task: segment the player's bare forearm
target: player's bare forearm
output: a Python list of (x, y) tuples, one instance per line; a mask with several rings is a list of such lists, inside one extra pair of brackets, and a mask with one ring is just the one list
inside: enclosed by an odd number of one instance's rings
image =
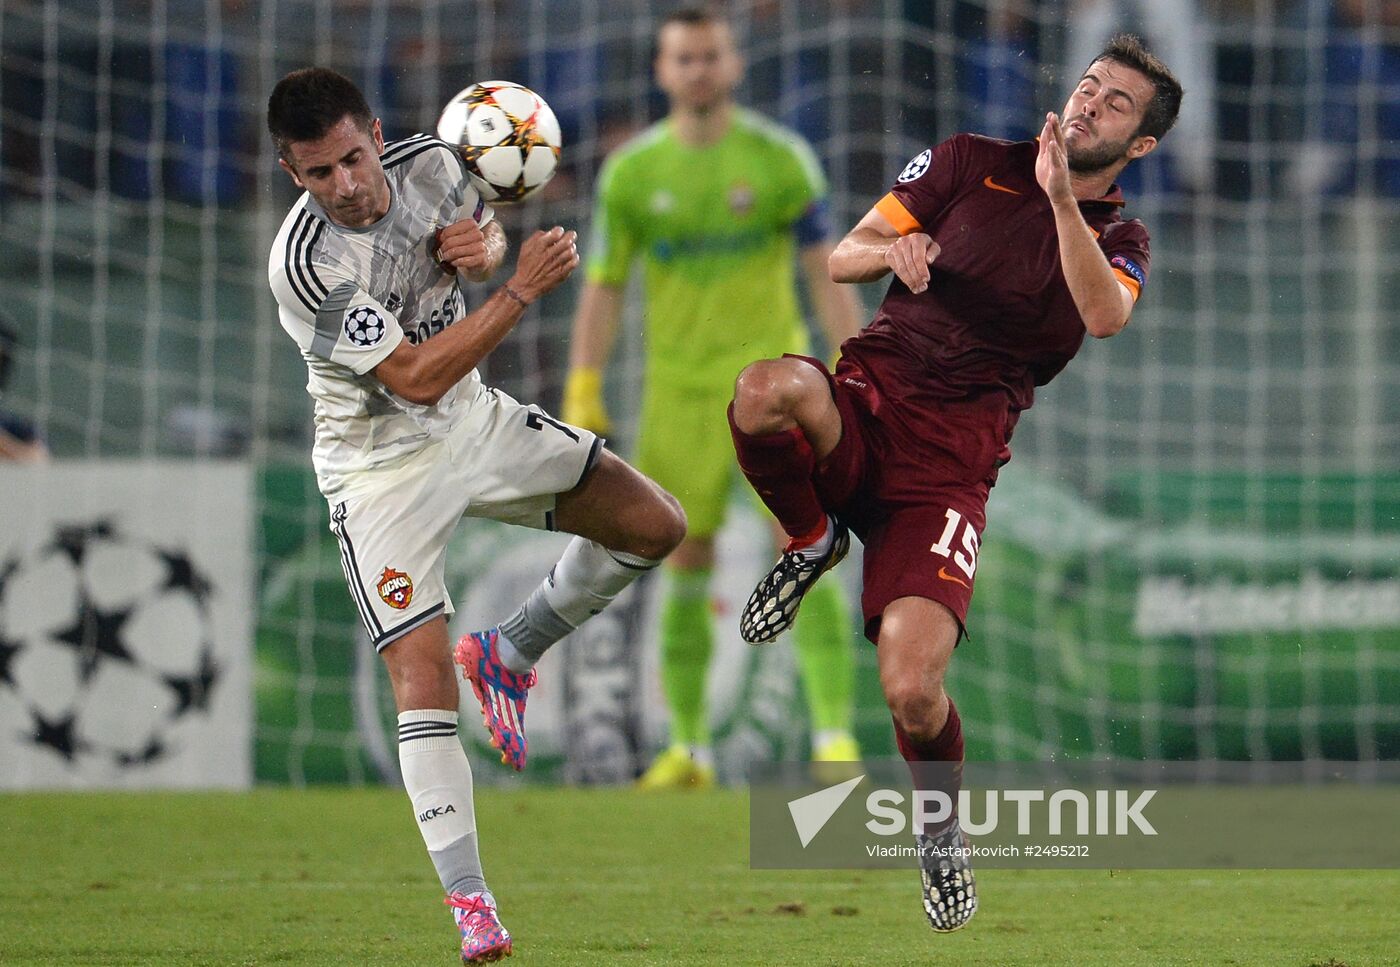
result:
[(479, 227), (473, 218), (467, 217), (439, 230), (436, 237), (436, 255), (440, 263), (455, 270), (460, 277), (470, 282), (483, 282), (490, 278), (501, 265), (507, 250), (506, 236), (499, 224), (493, 221)]
[(1132, 308), (1132, 297), (1118, 281), (1080, 211), (1068, 165), (1062, 125), (1054, 112), (1047, 114), (1040, 138), (1035, 168), (1037, 180), (1050, 202), (1054, 213), (1063, 273), (1077, 308), (1089, 334), (1097, 338), (1106, 338), (1117, 334), (1126, 324)]
[(942, 251), (938, 243), (922, 230), (902, 235), (877, 207), (872, 208), (838, 245), (828, 261), (829, 277), (836, 283), (855, 283), (875, 281), (890, 271), (915, 294), (925, 291), (931, 280), (930, 266)]
[(1089, 334), (1097, 338), (1105, 338), (1115, 335), (1125, 327), (1132, 309), (1132, 296), (1118, 280), (1078, 208), (1077, 202), (1071, 197), (1067, 202), (1052, 202), (1058, 236), (1062, 269), (1075, 304)]
[(506, 234), (497, 221), (491, 221), (482, 230), (483, 240), (486, 247), (485, 264), (473, 271), (461, 272), (462, 276), (472, 282), (483, 282), (489, 280), (501, 266), (508, 251), (508, 243)]
[(829, 343), (833, 350), (858, 333), (862, 322), (862, 311), (855, 292), (846, 286), (835, 283), (828, 273), (829, 259), (834, 250), (828, 243), (818, 243), (803, 248), (800, 257), (811, 300)]
[(405, 339), (372, 372), (390, 390), (408, 401), (425, 405), (435, 404), (444, 394), (471, 372), (501, 341), (519, 321), (527, 305), (565, 280), (577, 265), (576, 233), (557, 227), (545, 232), (536, 232), (522, 245), (515, 272), (507, 283), (494, 291), (484, 304), (432, 338), (415, 347)]
[(505, 232), (498, 222), (492, 220), (483, 231), (488, 246), (487, 265), (484, 277), (481, 281), (494, 275), (503, 263), (509, 247), (507, 237)]
[(589, 281), (584, 285), (573, 322), (569, 363), (571, 369), (587, 368), (601, 371), (606, 365), (616, 340), (623, 306), (624, 292), (622, 287)]
[(492, 294), (484, 304), (432, 338), (417, 346), (412, 346), (405, 340), (372, 372), (390, 390), (413, 403), (432, 405), (472, 371), (492, 351), (520, 320), (527, 305), (512, 298), (503, 287)]
[(897, 238), (884, 235), (874, 228), (858, 225), (841, 240), (828, 259), (829, 278), (836, 283), (860, 283), (876, 281), (891, 271), (886, 254)]

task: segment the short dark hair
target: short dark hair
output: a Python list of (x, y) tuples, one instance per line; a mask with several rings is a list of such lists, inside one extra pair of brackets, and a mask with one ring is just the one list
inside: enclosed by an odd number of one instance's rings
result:
[(675, 9), (661, 20), (657, 28), (658, 37), (661, 30), (672, 24), (680, 24), (688, 26), (701, 26), (713, 24), (728, 24), (727, 19), (715, 8), (703, 4), (683, 6)]
[(1113, 36), (1103, 50), (1094, 59), (1093, 63), (1108, 59), (1132, 68), (1145, 75), (1154, 86), (1154, 94), (1145, 111), (1136, 136), (1149, 136), (1160, 139), (1171, 129), (1177, 118), (1184, 92), (1180, 83), (1163, 62), (1147, 49), (1139, 37), (1125, 33)]
[(373, 122), (373, 116), (363, 95), (352, 81), (335, 71), (319, 67), (310, 67), (293, 71), (281, 79), (273, 90), (268, 103), (267, 126), (279, 155), (290, 162), (289, 147), (290, 142), (318, 140), (345, 117), (349, 115), (360, 129), (369, 132)]
[(701, 27), (715, 25), (729, 26), (729, 21), (718, 9), (702, 4), (677, 7), (665, 16), (658, 24), (652, 41), (652, 59), (654, 63), (659, 58), (661, 51), (661, 33), (670, 25), (677, 24), (688, 27)]

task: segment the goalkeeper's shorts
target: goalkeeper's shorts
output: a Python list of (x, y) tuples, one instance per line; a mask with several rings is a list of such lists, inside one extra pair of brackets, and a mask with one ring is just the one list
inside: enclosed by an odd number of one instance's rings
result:
[(731, 383), (711, 388), (692, 388), (669, 386), (653, 380), (647, 387), (640, 414), (636, 460), (637, 468), (678, 499), (687, 516), (687, 536), (701, 538), (713, 536), (722, 526), (731, 492), (739, 478), (726, 412), (733, 392)]

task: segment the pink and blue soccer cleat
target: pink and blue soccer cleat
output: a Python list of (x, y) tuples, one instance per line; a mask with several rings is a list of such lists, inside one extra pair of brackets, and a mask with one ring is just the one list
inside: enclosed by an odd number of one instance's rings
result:
[(525, 709), (528, 691), (538, 681), (535, 669), (523, 674), (514, 673), (500, 661), (497, 647), (499, 628), (463, 635), (454, 651), (454, 660), (460, 665), (482, 707), (483, 721), (490, 735), (492, 745), (501, 752), (501, 761), (519, 772), (526, 766), (527, 742), (524, 729)]
[(461, 956), (463, 964), (472, 964), (494, 962), (512, 954), (512, 941), (508, 932), (500, 922), (495, 908), (489, 894), (477, 892), (466, 895), (455, 893), (448, 896), (445, 902), (453, 908), (453, 913), (461, 935)]

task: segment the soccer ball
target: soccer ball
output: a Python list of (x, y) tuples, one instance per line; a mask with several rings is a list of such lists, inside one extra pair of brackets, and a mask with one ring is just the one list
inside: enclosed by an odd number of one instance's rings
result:
[(539, 95), (524, 86), (506, 81), (485, 81), (461, 90), (443, 110), (437, 128), (439, 138), (458, 148), (474, 184), (484, 199), (494, 202), (518, 202), (539, 189), (553, 177), (561, 151), (561, 130), (553, 111)]
[(45, 753), (74, 764), (94, 759), (123, 770), (161, 761), (179, 748), (185, 724), (208, 716), (220, 668), (215, 656), (209, 601), (214, 589), (184, 550), (156, 546), (124, 536), (108, 521), (60, 527), (50, 542), (30, 554), (0, 561), (0, 724)]

